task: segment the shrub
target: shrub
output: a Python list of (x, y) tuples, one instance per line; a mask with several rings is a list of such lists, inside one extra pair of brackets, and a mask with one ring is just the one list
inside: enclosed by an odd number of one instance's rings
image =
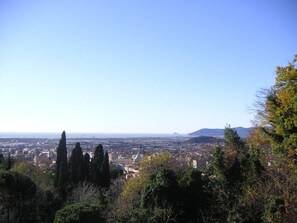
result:
[(64, 207), (64, 208), (56, 212), (54, 223), (98, 223), (102, 222), (100, 211), (101, 207), (97, 205), (93, 205), (82, 203), (78, 203), (80, 204), (68, 205)]

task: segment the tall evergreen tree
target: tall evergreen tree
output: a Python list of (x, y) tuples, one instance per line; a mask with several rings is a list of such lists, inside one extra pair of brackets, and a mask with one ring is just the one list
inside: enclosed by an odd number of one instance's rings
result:
[(104, 159), (104, 152), (103, 147), (100, 143), (96, 148), (94, 154), (94, 156), (92, 160), (92, 170), (91, 174), (92, 178), (92, 182), (96, 185), (100, 186), (101, 184), (101, 169), (102, 163)]
[(222, 182), (226, 183), (226, 177), (224, 171), (224, 159), (223, 155), (222, 148), (218, 146), (217, 145), (214, 149), (213, 158), (213, 160), (211, 164), (211, 168), (212, 172), (217, 180)]
[(59, 141), (59, 145), (57, 148), (56, 170), (56, 183), (55, 181), (56, 186), (61, 193), (64, 194), (65, 194), (67, 184), (68, 180), (67, 159), (67, 155), (66, 138), (66, 134), (64, 130)]
[(11, 153), (8, 154), (7, 163), (6, 170), (10, 170), (12, 166), (12, 160), (10, 154)]
[(3, 169), (5, 169), (6, 166), (4, 165), (6, 164), (5, 159), (3, 155), (3, 154), (0, 153), (0, 170)]
[(224, 134), (224, 138), (225, 142), (224, 143), (225, 151), (227, 151), (231, 154), (230, 155), (233, 153), (236, 157), (241, 159), (241, 158), (245, 156), (247, 151), (246, 151), (244, 143), (238, 134), (236, 130), (232, 129), (229, 125), (225, 127)]
[(2, 164), (5, 159), (4, 158), (3, 154), (1, 152), (0, 155), (0, 164)]
[(226, 175), (228, 179), (229, 183), (238, 183), (241, 179), (241, 161), (246, 157), (247, 151), (244, 143), (241, 139), (237, 132), (229, 126), (226, 126), (224, 131), (225, 147), (225, 151), (228, 153), (226, 158), (228, 163), (227, 164), (226, 168), (227, 170)]
[(83, 161), (82, 172), (83, 173), (82, 180), (85, 181), (90, 181), (91, 173), (91, 168), (90, 157), (89, 153), (85, 153), (83, 157)]
[(108, 153), (106, 150), (104, 157), (104, 159), (101, 166), (101, 186), (105, 187), (109, 187), (110, 185), (110, 180), (111, 176), (110, 173), (109, 158)]
[(63, 161), (60, 164), (59, 177), (57, 183), (57, 188), (59, 193), (63, 200), (65, 200), (67, 196), (68, 177), (68, 168), (67, 162)]
[(69, 164), (70, 170), (71, 180), (73, 184), (77, 184), (78, 182), (83, 180), (83, 154), (82, 149), (79, 142), (77, 142), (74, 149), (73, 148), (71, 156), (69, 160)]

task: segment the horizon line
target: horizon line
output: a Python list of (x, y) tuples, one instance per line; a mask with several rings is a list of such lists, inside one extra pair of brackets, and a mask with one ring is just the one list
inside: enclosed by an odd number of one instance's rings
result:
[[(217, 127), (205, 127), (194, 130), (190, 132), (180, 132), (176, 131), (170, 132), (91, 132), (93, 131), (88, 132), (70, 131), (66, 131), (67, 130), (59, 131), (47, 131), (49, 132), (43, 131), (0, 131), (0, 134), (62, 134), (63, 131), (67, 134), (116, 134), (114, 135), (123, 134), (135, 134), (133, 135), (142, 134), (178, 134), (183, 135), (188, 134), (204, 129), (215, 129), (215, 130), (219, 129), (223, 129), (226, 127), (221, 128)], [(252, 128), (252, 126), (248, 127), (238, 126), (236, 127), (231, 127), (232, 129), (239, 128)]]

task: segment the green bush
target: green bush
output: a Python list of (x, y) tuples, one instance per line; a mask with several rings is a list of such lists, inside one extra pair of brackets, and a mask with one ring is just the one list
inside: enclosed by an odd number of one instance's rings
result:
[(98, 223), (102, 222), (100, 211), (101, 207), (97, 205), (93, 205), (82, 203), (78, 203), (80, 204), (68, 205), (64, 207), (64, 208), (56, 212), (54, 223)]

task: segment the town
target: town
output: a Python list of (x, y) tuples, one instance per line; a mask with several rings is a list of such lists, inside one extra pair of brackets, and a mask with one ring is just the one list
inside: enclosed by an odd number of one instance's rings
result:
[[(80, 142), (83, 152), (88, 152), (92, 158), (94, 149), (97, 145), (102, 144), (105, 151), (108, 151), (109, 156), (110, 166), (115, 169), (122, 170), (126, 177), (127, 178), (137, 176), (138, 172), (139, 164), (143, 156), (148, 156), (164, 152), (169, 152), (174, 158), (182, 163), (186, 163), (194, 168), (199, 169), (205, 168), (211, 158), (211, 154), (215, 143), (194, 143), (189, 139), (192, 137), (132, 137), (128, 138), (68, 138), (67, 143), (68, 157), (70, 156), (71, 152), (74, 147), (76, 142)], [(45, 169), (54, 168), (56, 160), (56, 151), (59, 140), (58, 138), (0, 138), (0, 153), (5, 157), (9, 156), (16, 160), (26, 161), (40, 167)]]

